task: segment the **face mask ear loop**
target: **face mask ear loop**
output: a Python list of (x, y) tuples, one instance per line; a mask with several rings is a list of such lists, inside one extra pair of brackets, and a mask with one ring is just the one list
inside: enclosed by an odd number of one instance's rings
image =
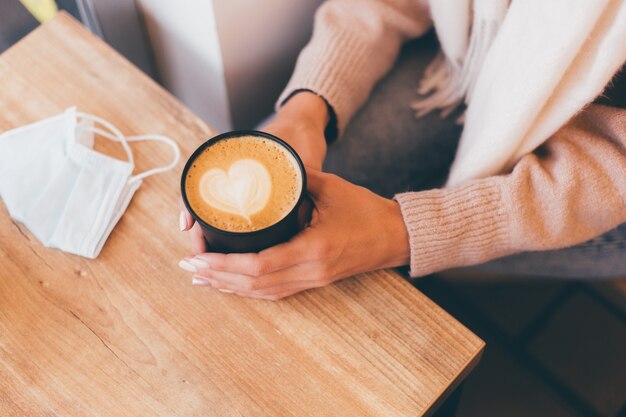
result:
[(152, 141), (165, 143), (171, 147), (174, 153), (173, 160), (168, 164), (164, 166), (153, 168), (138, 174), (131, 177), (130, 182), (142, 179), (155, 174), (168, 171), (174, 168), (180, 159), (180, 151), (176, 142), (170, 138), (162, 135), (150, 134), (145, 135), (130, 136), (126, 137), (127, 142), (144, 141)]
[(85, 113), (77, 112), (77, 116), (89, 120), (96, 122), (107, 128), (111, 132), (108, 132), (97, 127), (89, 127), (90, 130), (97, 134), (114, 141), (120, 142), (127, 154), (129, 162), (134, 165), (134, 160), (132, 152), (127, 142), (140, 141), (156, 141), (164, 143), (170, 146), (174, 153), (174, 157), (171, 163), (164, 166), (154, 168), (133, 176), (129, 179), (129, 184), (155, 174), (165, 172), (170, 170), (176, 166), (180, 159), (180, 151), (176, 142), (170, 138), (162, 135), (152, 134), (132, 136), (125, 137), (115, 126), (100, 117)]
[(128, 158), (128, 162), (134, 165), (134, 158), (131, 150), (128, 144), (127, 140), (124, 136), (115, 126), (104, 119), (94, 115), (81, 112), (77, 112), (78, 117), (98, 123), (108, 129), (113, 135), (98, 128), (94, 126), (89, 127), (90, 130), (108, 139), (118, 142), (120, 142), (123, 148), (126, 153)]

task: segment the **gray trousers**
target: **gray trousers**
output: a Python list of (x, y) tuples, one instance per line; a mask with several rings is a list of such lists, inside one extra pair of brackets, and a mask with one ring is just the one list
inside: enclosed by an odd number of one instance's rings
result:
[[(423, 190), (443, 185), (453, 159), (462, 128), (453, 122), (456, 118), (454, 114), (442, 120), (437, 112), (416, 119), (408, 104), (416, 97), (416, 89), (423, 70), (437, 52), (438, 46), (432, 35), (406, 45), (392, 71), (378, 83), (367, 102), (354, 117), (341, 138), (330, 146), (325, 167), (326, 171), (335, 173), (352, 182), (366, 187), (383, 196), (390, 197), (399, 192)], [(523, 253), (503, 258), (472, 268), (476, 270), (525, 276), (541, 276), (590, 279), (626, 276), (626, 223), (613, 230), (585, 243), (561, 250)]]

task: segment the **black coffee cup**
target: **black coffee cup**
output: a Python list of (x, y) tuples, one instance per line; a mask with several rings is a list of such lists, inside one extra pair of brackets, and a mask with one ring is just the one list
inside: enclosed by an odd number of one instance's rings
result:
[[(298, 214), (305, 197), (306, 189), (306, 172), (303, 164), (299, 156), (293, 148), (280, 138), (265, 132), (253, 130), (240, 130), (223, 133), (208, 140), (195, 150), (187, 162), (183, 170), (181, 180), (181, 193), (184, 204), (196, 222), (200, 224), (204, 237), (209, 247), (209, 251), (227, 253), (239, 253), (258, 252), (264, 249), (286, 241), (292, 237), (299, 231)], [(263, 229), (249, 232), (235, 232), (222, 230), (210, 225), (197, 215), (189, 203), (186, 193), (185, 184), (188, 172), (196, 158), (209, 147), (222, 140), (242, 136), (255, 136), (265, 138), (277, 143), (293, 155), (301, 172), (302, 184), (301, 190), (296, 203), (289, 213), (276, 223)]]

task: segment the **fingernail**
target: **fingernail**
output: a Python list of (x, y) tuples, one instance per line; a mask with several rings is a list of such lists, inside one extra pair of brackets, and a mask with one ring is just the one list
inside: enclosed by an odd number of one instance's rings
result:
[(184, 212), (181, 211), (180, 213), (179, 220), (179, 226), (181, 231), (185, 231), (187, 228), (187, 220)]
[(210, 267), (208, 262), (203, 259), (198, 257), (193, 257), (195, 258), (191, 258), (189, 261), (194, 267), (198, 268), (207, 269)]
[(179, 267), (189, 272), (197, 272), (197, 268), (186, 259), (184, 259), (179, 262)]
[(195, 276), (192, 279), (192, 285), (201, 286), (209, 286), (211, 285), (211, 281), (207, 279)]
[(226, 289), (219, 289), (217, 290), (223, 293), (234, 293), (234, 291)]

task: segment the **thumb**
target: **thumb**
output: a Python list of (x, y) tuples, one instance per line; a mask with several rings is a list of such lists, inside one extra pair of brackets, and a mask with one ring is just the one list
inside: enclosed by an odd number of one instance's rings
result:
[(330, 175), (317, 170), (312, 169), (308, 168), (306, 173), (307, 179), (307, 192), (314, 202), (316, 202), (322, 199), (325, 181)]

